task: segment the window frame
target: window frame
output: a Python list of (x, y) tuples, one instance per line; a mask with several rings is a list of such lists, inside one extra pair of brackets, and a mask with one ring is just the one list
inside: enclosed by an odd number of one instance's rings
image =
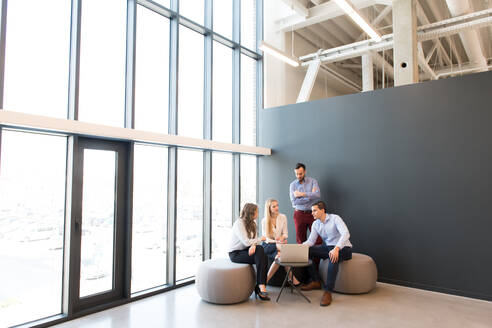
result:
[[(41, 116), (37, 125), (27, 126), (22, 121), (33, 119), (34, 115), (30, 116), (26, 114), (19, 115), (20, 119), (9, 121), (0, 116), (0, 146), (3, 127), (35, 131), (42, 133), (59, 133), (68, 137), (67, 158), (68, 173), (66, 191), (66, 235), (65, 248), (68, 258), (70, 254), (70, 200), (73, 181), (77, 177), (70, 173), (73, 162), (77, 160), (74, 151), (79, 136), (88, 136), (100, 140), (109, 139), (128, 142), (128, 180), (133, 181), (133, 159), (135, 143), (161, 144), (168, 146), (168, 181), (167, 232), (168, 236), (167, 255), (168, 284), (138, 293), (131, 294), (130, 281), (131, 269), (127, 263), (125, 270), (125, 291), (118, 302), (86, 309), (82, 312), (75, 312), (68, 295), (69, 275), (65, 273), (64, 278), (62, 314), (54, 317), (40, 319), (30, 324), (37, 327), (47, 326), (63, 322), (81, 316), (177, 288), (195, 282), (193, 278), (176, 283), (176, 230), (177, 210), (176, 206), (177, 186), (177, 148), (203, 149), (203, 260), (211, 258), (211, 240), (212, 218), (211, 207), (212, 151), (224, 151), (232, 154), (233, 170), (233, 187), (231, 224), (240, 213), (240, 154), (265, 155), (256, 146), (260, 137), (257, 132), (255, 147), (241, 147), (240, 133), (241, 93), (241, 54), (256, 60), (256, 116), (259, 117), (259, 109), (263, 107), (263, 58), (258, 48), (258, 44), (263, 38), (263, 0), (256, 0), (256, 49), (251, 49), (241, 44), (241, 0), (233, 0), (233, 20), (232, 39), (226, 37), (213, 30), (213, 0), (205, 0), (204, 25), (199, 24), (181, 15), (179, 11), (179, 0), (170, 0), (170, 8), (149, 0), (127, 0), (126, 35), (126, 56), (124, 114), (124, 127), (115, 129), (115, 135), (109, 137), (100, 130), (91, 134), (77, 130), (78, 125), (69, 125), (78, 120), (81, 32), (81, 12), (82, 0), (66, 0), (72, 3), (70, 34), (70, 45), (68, 75), (67, 120), (61, 125), (71, 126), (67, 129), (43, 125)], [(169, 40), (169, 63), (168, 138), (139, 140), (129, 131), (134, 129), (135, 107), (136, 36), (137, 6), (144, 7), (170, 19)], [(204, 62), (203, 141), (211, 142), (192, 147), (193, 142), (186, 143), (172, 137), (177, 134), (178, 116), (179, 28), (180, 24), (204, 36)], [(220, 148), (220, 143), (212, 142), (213, 84), (213, 42), (217, 42), (232, 49), (232, 132), (232, 142), (229, 146)], [(0, 0), (0, 115), (3, 109), (7, 14), (7, 0)], [(125, 260), (131, 264), (131, 230), (125, 237)], [(126, 224), (131, 228), (133, 200), (130, 196), (127, 207)], [(69, 261), (65, 260), (64, 272), (74, 270)], [(258, 195), (258, 172), (256, 177), (256, 195)], [(97, 124), (85, 123), (89, 127), (94, 127), (97, 131)], [(131, 182), (128, 187), (130, 195), (133, 187)], [(256, 122), (258, 132), (258, 118)]]

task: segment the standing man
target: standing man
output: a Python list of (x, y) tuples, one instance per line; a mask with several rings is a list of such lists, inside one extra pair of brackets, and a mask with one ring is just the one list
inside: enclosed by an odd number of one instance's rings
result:
[(300, 163), (297, 163), (295, 169), (295, 174), (297, 179), (290, 183), (290, 199), (295, 210), (294, 215), (294, 220), (296, 232), (296, 242), (299, 244), (304, 242), (307, 237), (307, 228), (311, 229), (311, 225), (315, 221), (311, 213), (311, 205), (320, 200), (320, 191), (318, 183), (315, 179), (305, 176), (306, 169), (304, 164)]
[[(332, 300), (331, 292), (334, 287), (338, 270), (339, 263), (352, 258), (352, 245), (349, 240), (350, 234), (346, 225), (339, 215), (326, 213), (326, 206), (323, 201), (319, 201), (312, 206), (312, 214), (316, 220), (313, 224), (309, 239), (303, 244), (309, 244), (309, 259), (329, 259), (329, 263), (327, 273), (326, 284), (323, 284), (324, 293), (320, 302), (320, 306), (326, 306), (330, 304)], [(320, 289), (321, 287), (318, 271), (313, 265), (308, 267), (308, 271), (311, 281), (309, 284), (301, 287), (302, 290), (307, 290)], [(315, 242), (319, 235), (323, 239), (323, 245), (315, 245)]]

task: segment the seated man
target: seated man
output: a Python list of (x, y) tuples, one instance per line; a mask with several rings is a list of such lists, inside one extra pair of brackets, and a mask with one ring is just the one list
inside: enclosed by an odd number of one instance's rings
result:
[[(338, 269), (339, 262), (351, 259), (352, 255), (352, 245), (349, 240), (350, 235), (347, 227), (342, 219), (338, 215), (326, 213), (326, 205), (322, 200), (312, 205), (312, 213), (315, 220), (312, 225), (310, 236), (304, 243), (310, 245), (309, 254), (310, 259), (318, 258), (325, 259), (330, 258), (327, 275), (326, 284), (323, 284), (324, 293), (320, 303), (321, 306), (326, 306), (330, 304), (332, 299), (331, 292), (334, 287)], [(304, 290), (320, 289), (321, 285), (318, 272), (313, 264), (308, 269), (311, 282), (300, 289)], [(323, 241), (323, 245), (314, 245), (319, 235)]]

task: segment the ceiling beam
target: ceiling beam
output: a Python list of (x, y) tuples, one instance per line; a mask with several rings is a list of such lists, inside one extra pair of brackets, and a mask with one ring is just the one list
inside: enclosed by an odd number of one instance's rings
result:
[[(443, 21), (444, 17), (438, 7), (436, 1), (427, 1), (427, 4), (432, 14), (435, 18), (437, 22)], [(461, 57), (454, 44), (454, 41), (448, 36), (445, 37), (449, 45), (451, 50), (453, 53), (459, 64), (461, 64), (462, 60)], [(444, 57), (443, 58), (446, 60)]]
[(387, 5), (385, 6), (390, 6), (392, 5), (392, 1), (394, 0), (377, 0), (376, 3), (376, 4)]
[(335, 44), (336, 46), (344, 44), (346, 44), (346, 42), (342, 41), (339, 37), (331, 32), (320, 24), (316, 24), (318, 25), (313, 25), (309, 27), (309, 29), (316, 33), (319, 36), (329, 44), (331, 45)]
[(366, 33), (374, 40), (377, 42), (381, 41), (381, 36), (372, 25), (365, 16), (363, 12), (356, 7), (354, 5), (351, 0), (332, 0), (335, 2), (344, 10), (349, 17), (353, 24)]
[[(455, 21), (448, 26), (424, 31), (419, 27), (419, 41), (433, 40), (434, 39), (440, 37), (453, 35), (463, 31), (476, 29), (484, 27), (490, 26), (492, 22), (492, 16), (487, 16), (489, 17), (478, 18), (468, 21), (463, 22)], [(465, 20), (466, 15), (461, 17)]]
[[(346, 86), (358, 86), (358, 83), (354, 82), (360, 80), (360, 77), (356, 75), (354, 71), (347, 69), (339, 69), (333, 64), (324, 64), (320, 67), (326, 73), (340, 82)], [(294, 32), (297, 36), (313, 46), (315, 49), (318, 43), (316, 38), (320, 38), (314, 32), (308, 29), (298, 30), (299, 31)], [(341, 77), (343, 77), (343, 82), (341, 78)], [(358, 91), (360, 91), (360, 85)]]
[[(392, 5), (391, 7), (390, 5), (385, 7), (371, 23), (374, 27), (375, 27), (389, 15), (392, 11)], [(357, 39), (357, 41), (359, 41), (363, 40), (366, 36), (367, 35), (366, 33), (362, 33)]]
[[(295, 33), (308, 42), (315, 48), (319, 49), (322, 48), (321, 43), (323, 43), (329, 47), (334, 47), (338, 45), (337, 43), (332, 40), (325, 39), (325, 35), (323, 35), (323, 29), (317, 28), (320, 26), (316, 25), (311, 27), (296, 31)], [(349, 60), (353, 63), (354, 59)]]
[[(327, 29), (320, 24), (316, 24), (305, 29), (303, 29), (309, 31), (315, 35), (320, 39), (327, 45), (331, 47), (342, 45), (348, 43), (343, 41), (338, 37), (337, 33), (332, 33)], [(354, 63), (354, 59), (350, 59), (350, 62)], [(324, 47), (319, 47), (319, 43), (318, 45), (319, 49)]]
[[(449, 67), (439, 70), (434, 71), (437, 76), (438, 79), (443, 77), (450, 76), (462, 75), (468, 73), (477, 72), (481, 70), (482, 68), (481, 66), (474, 64), (465, 64), (460, 67), (457, 66)], [(427, 74), (423, 71), (420, 75), (420, 80), (424, 80), (429, 78)], [(492, 68), (489, 64), (488, 69)]]
[(424, 53), (422, 47), (422, 45), (419, 41), (418, 46), (418, 64), (422, 69), (425, 72), (434, 80), (437, 80), (438, 78), (436, 74), (433, 70), (429, 65), (425, 58)]
[(281, 0), (300, 16), (304, 18), (308, 16), (309, 16), (309, 11), (305, 4), (298, 0)]
[[(378, 53), (373, 51), (371, 53), (374, 60), (374, 65), (386, 73), (394, 80), (394, 67), (382, 56)], [(375, 27), (381, 22), (386, 20), (389, 14), (392, 13), (392, 5), (387, 5), (377, 16), (372, 22), (371, 24)], [(366, 33), (362, 33), (357, 39), (358, 42), (365, 39)]]
[[(380, 51), (390, 49), (394, 47), (393, 34), (388, 34), (383, 36), (383, 40), (379, 43), (375, 43), (370, 40), (365, 40), (342, 46), (303, 56), (298, 59), (304, 61), (303, 66), (307, 65), (311, 59), (320, 57), (323, 62), (334, 62), (360, 56), (364, 53), (370, 51)], [(488, 17), (476, 18), (467, 21), (463, 23), (459, 20), (453, 19), (453, 21), (450, 25), (445, 27), (424, 29), (419, 28), (418, 39), (421, 42), (455, 34), (465, 30), (480, 28), (492, 25), (492, 16)], [(465, 20), (467, 19), (466, 15), (463, 15), (460, 20)]]
[(353, 42), (353, 38), (351, 34), (347, 32), (345, 28), (341, 27), (337, 22), (337, 20), (330, 20), (328, 21), (322, 22), (318, 25), (324, 26), (323, 27), (328, 30), (332, 32), (331, 33), (336, 35), (339, 40), (343, 41), (343, 44), (345, 44)]
[(310, 96), (315, 83), (318, 72), (321, 65), (321, 60), (313, 60), (309, 65), (298, 96), (296, 103), (299, 103), (309, 101)]
[[(299, 17), (299, 15), (288, 16), (277, 21), (277, 30), (285, 32), (302, 28), (344, 15), (346, 14), (337, 4), (332, 1), (329, 1), (308, 9), (308, 17)], [(359, 10), (379, 3), (382, 0), (352, 0), (353, 5)]]
[[(479, 34), (477, 30), (467, 30), (459, 34), (466, 53), (470, 61), (475, 62), (481, 66), (482, 66), (483, 70), (484, 71), (488, 70), (487, 66), (487, 62), (482, 50)], [(454, 17), (463, 15), (471, 12), (470, 4), (468, 0), (445, 0), (452, 16)]]
[(432, 56), (437, 48), (438, 48), (439, 43), (438, 42), (434, 42), (433, 46), (432, 47), (429, 51), (425, 58), (426, 62), (429, 62), (432, 57)]
[(374, 60), (374, 64), (380, 69), (385, 72), (388, 76), (394, 79), (394, 67), (389, 63), (388, 63), (384, 57), (373, 51), (371, 53)]
[[(445, 50), (440, 40), (438, 38), (437, 40), (433, 40), (433, 43), (438, 45), (438, 51), (441, 56), (448, 65), (452, 65), (452, 62), (449, 56)], [(417, 15), (422, 24), (425, 25), (430, 24), (430, 22), (421, 5), (419, 1), (415, 1), (417, 2)]]
[[(358, 92), (362, 91), (362, 87), (360, 83), (357, 83), (353, 82), (354, 78), (348, 78), (347, 73), (348, 72), (352, 73), (351, 72), (343, 68), (335, 66), (334, 64), (323, 64), (325, 65), (321, 65), (321, 71), (323, 71), (327, 73), (333, 78), (345, 86), (352, 90), (356, 92)], [(357, 77), (357, 80), (360, 80), (360, 77)]]

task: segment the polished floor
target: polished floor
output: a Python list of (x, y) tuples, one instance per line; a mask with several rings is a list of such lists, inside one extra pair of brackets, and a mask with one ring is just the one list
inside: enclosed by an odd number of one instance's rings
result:
[[(294, 293), (283, 293), (278, 304), (274, 301), (264, 302), (254, 299), (254, 295), (246, 302), (234, 305), (214, 305), (202, 301), (198, 295), (195, 286), (191, 285), (162, 294), (65, 323), (55, 327), (89, 327), (93, 328), (108, 327), (241, 327), (399, 327), (492, 327), (492, 302), (478, 300), (386, 284), (378, 283), (376, 289), (366, 295), (348, 295), (334, 294), (333, 303), (327, 307), (320, 307), (319, 302), (322, 292), (318, 290), (304, 293), (312, 300), (311, 305)], [(275, 298), (279, 289), (270, 287), (270, 294)]]

